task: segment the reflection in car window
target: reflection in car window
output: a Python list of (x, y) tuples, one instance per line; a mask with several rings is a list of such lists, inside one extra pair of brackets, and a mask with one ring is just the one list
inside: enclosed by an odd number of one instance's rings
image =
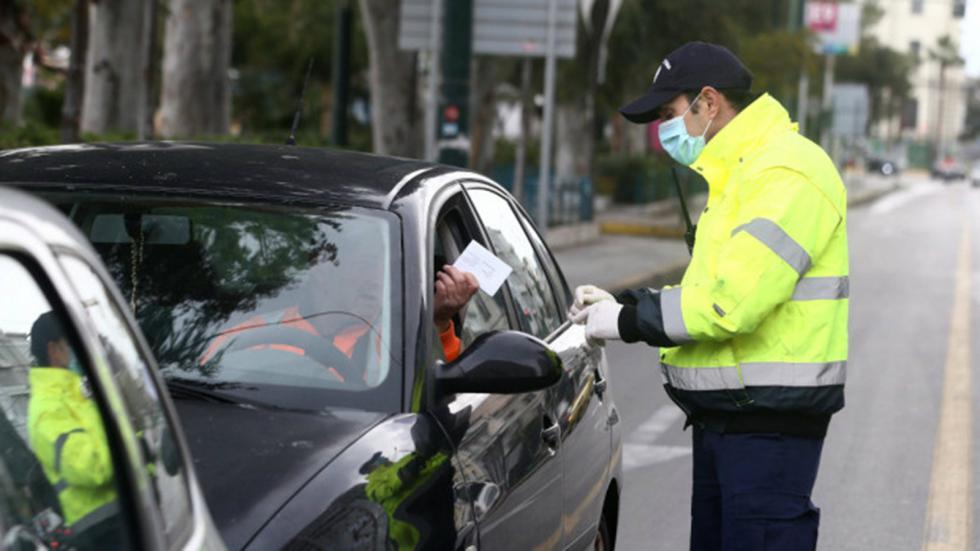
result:
[(140, 441), (145, 469), (152, 481), (168, 542), (174, 548), (189, 537), (192, 523), (186, 471), (175, 443), (173, 428), (164, 415), (158, 392), (149, 373), (149, 367), (134, 344), (134, 337), (128, 329), (123, 317), (109, 299), (107, 290), (86, 263), (72, 256), (61, 256), (60, 260), (97, 330), (116, 384), (122, 396), (130, 419)]
[(496, 254), (514, 270), (507, 280), (521, 319), (529, 333), (541, 338), (545, 337), (560, 326), (562, 322), (561, 316), (558, 312), (547, 278), (533, 248), (508, 202), (501, 196), (486, 190), (470, 190), (473, 203), (486, 229)]
[(396, 294), (397, 240), (393, 235), (397, 225), (389, 213), (367, 209), (342, 208), (304, 212), (188, 201), (179, 202), (135, 196), (109, 200), (98, 196), (49, 197), (65, 211), (90, 239), (133, 311), (172, 390), (218, 392), (227, 397), (256, 405), (316, 410), (336, 406), (386, 411), (400, 404), (400, 351)]
[(49, 549), (125, 549), (129, 547), (120, 511), (114, 466), (100, 411), (92, 397), (90, 385), (67, 330), (67, 323), (51, 307), (35, 279), (22, 264), (8, 256), (0, 255), (0, 296), (5, 297), (0, 316), (0, 468), (9, 478), (10, 488), (4, 489), (3, 498), (13, 506), (0, 508), (0, 524), (6, 527), (6, 537), (15, 534), (23, 542), (41, 542)]
[[(493, 297), (479, 290), (468, 302), (461, 312), (463, 316), (460, 337), (463, 349), (470, 345), (480, 334), (495, 330), (505, 330), (509, 328), (509, 322), (506, 312), (506, 308), (502, 292), (498, 291)], [(460, 252), (459, 248), (448, 225), (452, 223), (459, 223), (455, 220), (448, 219), (443, 221), (437, 226), (436, 257), (450, 264), (455, 261)]]

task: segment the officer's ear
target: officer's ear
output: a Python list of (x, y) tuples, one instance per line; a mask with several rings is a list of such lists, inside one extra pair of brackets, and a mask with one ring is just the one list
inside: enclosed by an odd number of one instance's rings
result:
[(701, 91), (701, 100), (702, 104), (701, 108), (705, 110), (706, 118), (711, 119), (715, 119), (722, 110), (723, 102), (727, 102), (726, 98), (715, 88), (711, 86), (704, 86)]

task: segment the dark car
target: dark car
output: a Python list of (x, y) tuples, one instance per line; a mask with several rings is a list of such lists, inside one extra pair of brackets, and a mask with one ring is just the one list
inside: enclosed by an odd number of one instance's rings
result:
[(43, 202), (21, 192), (0, 188), (0, 336), (0, 550), (220, 550), (224, 547), (205, 505), (177, 419), (148, 349), (104, 267), (84, 237), (62, 215)]
[(891, 176), (898, 175), (901, 171), (899, 162), (893, 159), (882, 157), (872, 157), (867, 160), (866, 167), (868, 171), (874, 172), (886, 176)]
[[(228, 547), (236, 549), (611, 549), (614, 544), (622, 477), (619, 418), (608, 391), (604, 351), (586, 341), (583, 329), (564, 320), (571, 296), (558, 265), (521, 208), (499, 185), (476, 173), (422, 162), (297, 147), (155, 143), (73, 146), (12, 151), (0, 154), (0, 179), (45, 197), (75, 221), (108, 265), (156, 355), (182, 420), (209, 507)], [(492, 296), (479, 291), (453, 323), (464, 347), (461, 357), (446, 364), (432, 317), (435, 270), (455, 259), (472, 240), (481, 244), (514, 269), (502, 288)]]

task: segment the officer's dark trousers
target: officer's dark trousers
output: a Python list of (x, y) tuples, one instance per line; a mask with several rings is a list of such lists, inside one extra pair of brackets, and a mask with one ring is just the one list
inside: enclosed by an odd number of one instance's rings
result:
[(816, 547), (819, 519), (819, 512), (810, 499), (818, 468), (823, 439), (765, 433), (727, 434), (696, 428), (693, 432), (693, 477), (691, 551), (813, 551)]

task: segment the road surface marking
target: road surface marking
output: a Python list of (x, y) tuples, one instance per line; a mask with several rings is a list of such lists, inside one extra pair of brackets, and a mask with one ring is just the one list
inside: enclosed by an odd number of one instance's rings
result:
[(654, 443), (660, 436), (684, 418), (683, 412), (673, 404), (661, 406), (649, 418), (634, 429), (630, 434), (624, 447), (623, 456), (623, 468), (627, 471), (669, 461), (673, 459), (686, 456), (691, 454), (691, 446), (674, 446), (658, 445)]
[(972, 434), (971, 418), (970, 317), (971, 304), (970, 295), (970, 220), (964, 220), (963, 234), (961, 238), (955, 280), (955, 291), (944, 374), (943, 395), (934, 451), (922, 551), (967, 551), (972, 548), (971, 444)]
[(916, 184), (903, 191), (889, 195), (875, 202), (869, 209), (872, 214), (881, 214), (893, 211), (920, 197), (935, 193), (941, 189), (938, 185), (932, 185)]

